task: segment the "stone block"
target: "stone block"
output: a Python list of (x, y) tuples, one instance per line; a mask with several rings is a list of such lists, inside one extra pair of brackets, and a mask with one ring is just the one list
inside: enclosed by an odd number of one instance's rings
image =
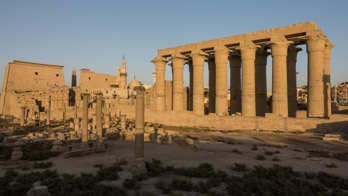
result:
[(49, 195), (48, 188), (47, 186), (38, 186), (34, 187), (27, 192), (27, 196), (44, 196)]
[(323, 136), (323, 141), (340, 141), (341, 139), (341, 135), (339, 134), (325, 134), (324, 138)]

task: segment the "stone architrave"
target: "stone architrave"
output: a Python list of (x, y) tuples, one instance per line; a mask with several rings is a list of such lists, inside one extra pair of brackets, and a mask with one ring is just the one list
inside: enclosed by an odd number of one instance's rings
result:
[(323, 79), (324, 67), (324, 55), (325, 45), (327, 38), (321, 34), (317, 36), (310, 36), (305, 39), (307, 45), (308, 61), (308, 95), (307, 112), (308, 110), (307, 116), (309, 117), (320, 118), (324, 117), (324, 83)]
[(331, 118), (330, 117), (332, 112), (331, 105), (331, 81), (330, 76), (331, 78), (330, 68), (331, 50), (335, 45), (331, 44), (332, 43), (328, 40), (327, 40), (325, 45), (324, 56), (324, 76), (325, 88), (324, 101), (326, 102), (325, 107), (325, 117)]
[(175, 111), (183, 111), (184, 107), (184, 102), (183, 104), (184, 99), (183, 90), (184, 90), (183, 83), (183, 71), (184, 61), (186, 57), (180, 54), (176, 54), (172, 55), (171, 59), (173, 63), (173, 109)]
[(133, 171), (134, 175), (145, 174), (146, 172), (145, 164), (144, 159), (144, 117), (145, 113), (144, 100), (144, 96), (145, 88), (141, 86), (137, 87), (135, 87), (136, 93), (137, 94), (136, 101), (136, 106), (135, 111), (136, 109), (135, 120), (135, 163), (133, 167)]
[(20, 125), (23, 126), (25, 125), (25, 117), (26, 113), (25, 115), (26, 111), (26, 107), (22, 106), (24, 107), (20, 107), (21, 109), (20, 121)]
[(227, 66), (228, 58), (230, 51), (226, 48), (222, 49), (217, 49), (214, 51), (215, 57), (216, 75), (215, 79), (216, 77), (215, 83), (216, 81), (215, 96), (215, 113), (218, 115), (228, 115), (228, 102), (227, 95), (228, 91), (227, 76)]
[(256, 116), (256, 109), (255, 88), (255, 64), (256, 50), (261, 47), (252, 43), (250, 43), (237, 49), (241, 51), (242, 67), (242, 116)]
[(241, 56), (237, 53), (239, 52), (235, 52), (229, 56), (230, 66), (230, 114), (234, 114), (238, 112), (240, 113), (241, 111), (241, 106), (242, 102), (241, 97)]
[(155, 107), (156, 111), (164, 111), (165, 109), (165, 71), (166, 63), (169, 61), (165, 58), (161, 57), (157, 57), (153, 59), (152, 62), (155, 63), (156, 71), (156, 76), (155, 89), (156, 87), (155, 96)]
[(290, 41), (277, 41), (275, 42), (271, 42), (269, 45), (271, 49), (272, 57), (272, 114), (280, 115), (284, 117), (288, 117), (288, 96), (287, 91), (288, 93), (287, 86), (287, 59), (288, 47), (294, 42)]
[(83, 98), (83, 117), (82, 136), (81, 148), (87, 148), (89, 147), (88, 142), (88, 101), (90, 94), (88, 93), (85, 93), (81, 94)]
[(298, 48), (293, 44), (288, 48), (287, 65), (287, 83), (288, 103), (288, 116), (291, 117), (296, 117), (297, 105), (297, 86), (296, 71), (297, 53), (302, 50), (302, 48)]
[(103, 152), (105, 151), (105, 147), (103, 143), (102, 123), (102, 102), (103, 94), (101, 93), (96, 93), (96, 151), (99, 152)]
[(209, 113), (215, 113), (215, 107), (216, 85), (216, 70), (215, 59), (214, 55), (209, 55), (208, 60), (209, 78)]
[(205, 58), (208, 54), (205, 53), (201, 51), (195, 51), (191, 54), (193, 66), (193, 112), (198, 115), (204, 115), (204, 66)]
[(256, 111), (256, 115), (259, 116), (264, 116), (267, 111), (267, 79), (266, 74), (267, 58), (270, 53), (260, 48), (260, 49), (256, 51), (255, 66), (255, 83)]

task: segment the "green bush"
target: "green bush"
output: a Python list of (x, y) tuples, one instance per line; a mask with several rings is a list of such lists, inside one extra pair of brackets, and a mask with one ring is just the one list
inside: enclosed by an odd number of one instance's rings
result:
[(259, 154), (260, 155), (257, 155), (256, 159), (259, 160), (266, 160), (266, 159), (263, 155)]
[(125, 196), (126, 194), (126, 192), (122, 189), (119, 188), (115, 186), (105, 185), (98, 185), (93, 188), (94, 193), (93, 194), (93, 195), (108, 196)]
[(265, 151), (264, 153), (265, 155), (269, 155), (269, 156), (274, 154), (274, 153), (269, 151)]
[(38, 141), (40, 142), (30, 143), (25, 145), (21, 147), (22, 151), (23, 151), (23, 155), (22, 159), (32, 161), (38, 161), (43, 160), (59, 155), (59, 153), (57, 152), (51, 152), (51, 149), (53, 145), (49, 142), (43, 141)]
[(208, 183), (203, 181), (199, 181), (198, 184), (194, 185), (193, 190), (200, 193), (206, 193), (213, 187)]
[(237, 149), (233, 149), (232, 152), (238, 154), (242, 154), (242, 152), (241, 152)]
[(348, 178), (344, 179), (333, 175), (328, 174), (324, 172), (320, 172), (317, 176), (318, 180), (325, 186), (329, 188), (337, 189), (338, 188), (348, 190)]
[(98, 181), (106, 180), (110, 181), (117, 180), (119, 177), (118, 172), (121, 171), (122, 171), (122, 167), (121, 167), (118, 165), (112, 165), (114, 166), (106, 167), (102, 167), (97, 171), (97, 175), (96, 177)]
[(43, 162), (39, 163), (35, 162), (34, 164), (34, 168), (37, 169), (44, 169), (49, 168), (53, 166), (52, 162)]
[(133, 179), (126, 178), (128, 179), (125, 179), (123, 183), (123, 187), (130, 189), (137, 190), (140, 188), (140, 185), (137, 180)]
[(13, 149), (13, 147), (0, 145), (0, 160), (1, 160), (5, 161), (10, 159)]
[(243, 163), (234, 163), (234, 167), (231, 167), (232, 170), (236, 171), (240, 171), (244, 172), (247, 171), (247, 168), (245, 164)]
[(174, 169), (174, 173), (178, 175), (181, 175), (189, 177), (206, 178), (214, 176), (214, 169), (212, 165), (208, 163), (202, 163), (196, 168), (192, 167), (188, 168), (176, 168)]
[(342, 161), (348, 161), (348, 152), (343, 152), (341, 153), (335, 153), (331, 156), (334, 158)]
[(187, 191), (189, 192), (190, 191), (193, 189), (193, 184), (190, 180), (186, 180), (174, 178), (174, 180), (173, 178), (170, 184), (171, 187), (178, 190)]
[(152, 159), (152, 162), (145, 162), (145, 168), (146, 166), (148, 176), (157, 176), (161, 175), (161, 173), (165, 172), (165, 168), (162, 167), (162, 164), (160, 160)]
[(327, 190), (323, 186), (310, 184), (309, 182), (305, 181), (299, 179), (299, 174), (294, 172), (291, 167), (283, 167), (278, 165), (274, 165), (270, 168), (265, 168), (261, 166), (255, 166), (253, 170), (250, 173), (246, 174), (242, 177), (231, 176), (227, 178), (226, 183), (226, 189), (229, 195), (282, 195), (286, 196), (295, 195), (320, 195)]
[(334, 163), (330, 163), (330, 164), (325, 165), (326, 167), (331, 168), (337, 168), (337, 167)]
[(271, 160), (274, 162), (281, 162), (279, 161), (281, 160), (276, 157)]

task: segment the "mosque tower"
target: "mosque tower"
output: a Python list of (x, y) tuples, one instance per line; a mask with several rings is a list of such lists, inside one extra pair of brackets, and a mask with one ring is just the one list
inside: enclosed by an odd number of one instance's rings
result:
[(120, 98), (126, 98), (127, 100), (128, 96), (127, 81), (127, 76), (126, 65), (124, 57), (123, 57), (121, 66), (120, 71), (120, 77), (119, 92)]
[(74, 66), (72, 73), (72, 76), (71, 87), (75, 87), (76, 85), (76, 70)]

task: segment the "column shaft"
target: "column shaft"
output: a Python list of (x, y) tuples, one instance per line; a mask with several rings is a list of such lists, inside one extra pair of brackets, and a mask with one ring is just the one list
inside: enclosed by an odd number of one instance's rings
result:
[(325, 113), (325, 117), (329, 117), (330, 118), (332, 112), (331, 107), (331, 83), (330, 74), (331, 76), (330, 69), (331, 50), (335, 45), (331, 44), (329, 40), (327, 40), (325, 45), (324, 56), (324, 74), (325, 90), (324, 101), (326, 102)]
[(288, 49), (287, 64), (287, 83), (288, 103), (288, 116), (291, 117), (296, 117), (297, 105), (297, 86), (296, 71), (297, 53), (303, 49), (299, 48), (295, 48), (297, 47), (295, 45), (291, 45)]
[(157, 57), (151, 62), (155, 63), (156, 71), (156, 76), (155, 89), (155, 107), (156, 111), (164, 111), (165, 109), (165, 67), (167, 62), (168, 62), (165, 58), (161, 57)]
[(205, 55), (201, 53), (197, 52), (198, 53), (192, 53), (191, 55), (193, 63), (193, 110), (195, 114), (200, 115), (204, 115), (204, 69)]
[(181, 55), (175, 55), (177, 56), (172, 56), (173, 66), (173, 110), (176, 111), (183, 111), (184, 106), (183, 103), (184, 99), (183, 94), (183, 75), (184, 57)]
[(25, 119), (26, 107), (20, 107), (21, 111), (20, 112), (20, 125), (23, 126), (25, 125)]
[(215, 59), (216, 71), (216, 75), (215, 80), (216, 78), (216, 83), (215, 94), (216, 92), (215, 101), (215, 113), (219, 115), (226, 115), (228, 114), (227, 91), (228, 91), (227, 84), (227, 64), (229, 52), (227, 49), (223, 49), (225, 50), (215, 50)]
[(50, 121), (51, 111), (51, 106), (52, 102), (51, 97), (52, 96), (48, 95), (48, 106), (46, 112), (46, 125), (50, 125)]
[(88, 104), (89, 94), (85, 93), (83, 95), (82, 93), (83, 99), (83, 124), (82, 139), (81, 148), (87, 148), (88, 146)]
[(281, 41), (279, 42), (274, 42), (270, 44), (270, 46), (272, 50), (272, 67), (272, 113), (276, 114), (281, 115), (284, 117), (288, 117), (288, 106), (287, 83), (287, 53), (289, 45), (293, 42), (285, 41)]
[(256, 115), (259, 116), (265, 116), (265, 114), (267, 110), (267, 79), (266, 74), (267, 56), (270, 54), (266, 52), (262, 49), (258, 50), (256, 55), (255, 62), (255, 83), (256, 111)]
[(241, 112), (242, 101), (241, 96), (241, 57), (238, 55), (232, 55), (229, 57), (230, 65), (230, 114), (234, 114), (237, 112)]
[(189, 110), (192, 111), (193, 111), (193, 87), (194, 89), (193, 84), (194, 79), (193, 74), (193, 68), (192, 59), (188, 61), (189, 70), (190, 74), (189, 72), (190, 76), (189, 74), (190, 81), (189, 92)]
[(139, 161), (143, 162), (144, 160), (144, 110), (145, 112), (144, 103), (144, 95), (145, 89), (142, 87), (136, 87), (135, 89), (137, 94), (136, 101), (136, 105), (135, 124), (135, 159), (138, 163), (139, 165)]
[(215, 102), (216, 90), (216, 69), (215, 60), (214, 56), (209, 56), (208, 60), (209, 78), (209, 113), (215, 113), (215, 108), (216, 100)]
[(324, 117), (324, 81), (323, 77), (324, 67), (324, 53), (326, 38), (318, 36), (316, 37), (310, 37), (306, 39), (307, 46), (308, 60), (308, 105), (307, 103), (308, 112), (307, 117)]
[(240, 47), (239, 49), (241, 52), (242, 66), (242, 116), (255, 116), (256, 114), (255, 90), (255, 60), (256, 50), (260, 47), (250, 43), (250, 45), (248, 46)]

